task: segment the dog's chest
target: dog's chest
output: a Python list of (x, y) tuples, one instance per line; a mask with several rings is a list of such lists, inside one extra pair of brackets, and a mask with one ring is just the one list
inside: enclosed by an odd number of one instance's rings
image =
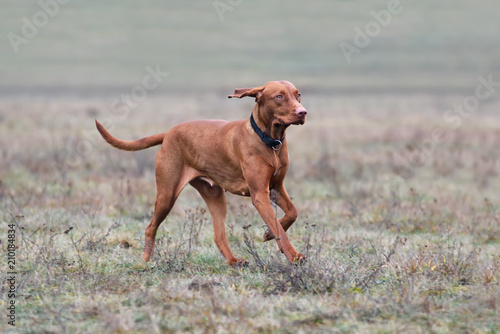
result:
[(289, 156), (288, 152), (275, 152), (273, 159), (273, 164), (274, 171), (271, 179), (271, 183), (273, 183), (277, 181), (282, 181), (284, 178), (288, 169), (289, 161)]

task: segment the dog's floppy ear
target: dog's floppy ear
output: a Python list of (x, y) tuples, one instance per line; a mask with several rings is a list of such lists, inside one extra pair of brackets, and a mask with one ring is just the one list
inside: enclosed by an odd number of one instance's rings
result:
[(265, 86), (258, 86), (260, 87), (251, 88), (247, 88), (235, 89), (235, 91), (233, 95), (229, 95), (228, 98), (234, 98), (232, 97), (240, 98), (248, 96), (256, 98), (255, 102), (259, 102), (260, 99), (263, 93), (264, 87)]

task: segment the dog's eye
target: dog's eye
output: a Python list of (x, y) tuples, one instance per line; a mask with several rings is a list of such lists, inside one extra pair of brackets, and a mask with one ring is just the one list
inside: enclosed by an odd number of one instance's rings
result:
[(283, 99), (283, 95), (281, 94), (280, 94), (276, 96), (277, 99), (282, 100)]
[(297, 95), (297, 99), (300, 99), (301, 95), (299, 92)]

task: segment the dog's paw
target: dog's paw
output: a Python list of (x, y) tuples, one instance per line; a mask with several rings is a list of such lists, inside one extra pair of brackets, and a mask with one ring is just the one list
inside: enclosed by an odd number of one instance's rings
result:
[(236, 259), (233, 263), (229, 264), (234, 268), (243, 268), (248, 266), (249, 264), (249, 262), (245, 259)]
[(143, 261), (148, 262), (152, 259), (154, 250), (154, 243), (148, 242), (150, 243), (147, 243), (144, 249), (143, 255), (142, 257)]
[(268, 229), (267, 228), (266, 232), (265, 232), (263, 237), (264, 241), (265, 242), (275, 239), (275, 237), (272, 232)]
[(143, 261), (146, 262), (150, 262), (150, 261), (152, 257), (152, 252), (150, 251), (144, 251), (142, 258)]
[(293, 264), (297, 266), (303, 265), (307, 262), (307, 258), (303, 255), (299, 253), (293, 258), (292, 263)]

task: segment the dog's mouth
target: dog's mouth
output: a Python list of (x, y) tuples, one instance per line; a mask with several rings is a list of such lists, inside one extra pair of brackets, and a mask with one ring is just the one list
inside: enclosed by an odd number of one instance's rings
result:
[(297, 117), (297, 119), (293, 122), (290, 124), (295, 125), (303, 125), (305, 122), (305, 118), (307, 117), (303, 116), (301, 117)]
[(276, 117), (274, 124), (276, 126), (283, 126), (287, 127), (291, 125), (303, 125), (305, 122), (305, 116), (296, 116), (294, 117), (290, 117), (286, 119), (283, 119)]

